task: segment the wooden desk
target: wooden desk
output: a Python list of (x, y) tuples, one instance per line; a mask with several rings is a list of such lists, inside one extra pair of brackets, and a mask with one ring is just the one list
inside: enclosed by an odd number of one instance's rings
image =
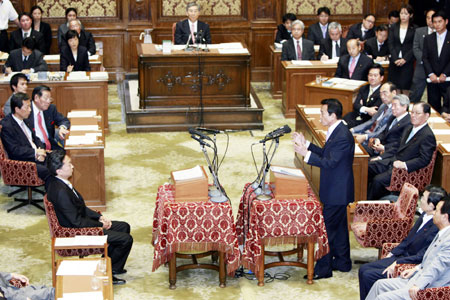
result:
[(208, 52), (197, 51), (187, 52), (183, 50), (172, 50), (172, 54), (164, 54), (156, 49), (155, 44), (137, 44), (137, 48), (139, 64), (138, 70), (139, 76), (139, 86), (140, 108), (161, 107), (187, 107), (191, 106), (198, 107), (200, 103), (200, 88), (202, 95), (202, 102), (205, 107), (250, 107), (250, 54), (220, 54), (217, 49), (212, 49)]
[[(442, 187), (446, 190), (450, 190), (450, 147), (445, 145), (450, 144), (450, 135), (445, 135), (437, 133), (436, 130), (450, 130), (450, 125), (448, 122), (442, 123), (434, 123), (429, 121), (428, 122), (432, 129), (435, 133), (436, 138), (438, 147), (437, 146), (438, 151), (437, 153), (436, 160), (433, 172), (432, 183), (438, 185)], [(432, 117), (440, 117), (440, 115), (436, 113), (432, 113)]]
[[(320, 108), (320, 105), (307, 105), (309, 106), (298, 105), (296, 112), (296, 131), (303, 133), (306, 139), (319, 146), (323, 147), (325, 143), (325, 139), (327, 128), (319, 122), (320, 114), (305, 114), (305, 108)], [(355, 201), (366, 199), (367, 195), (368, 165), (369, 156), (363, 147), (358, 144), (355, 144), (355, 152), (353, 164), (355, 195)], [(303, 161), (303, 157), (296, 153), (295, 154), (294, 161), (296, 166), (301, 168), (307, 177), (311, 187), (316, 194), (319, 195), (320, 177), (320, 168), (307, 164)]]
[(281, 99), (282, 97), (282, 77), (281, 54), (281, 49), (276, 49), (274, 45), (270, 45), (269, 48), (270, 48), (271, 58), (271, 66), (270, 79), (271, 91), (272, 97), (275, 99)]
[(305, 91), (305, 97), (302, 101), (302, 105), (319, 105), (323, 99), (330, 98), (336, 98), (342, 103), (343, 107), (343, 112), (342, 116), (344, 116), (348, 113), (353, 111), (353, 102), (357, 95), (361, 86), (366, 85), (363, 84), (346, 89), (333, 87), (326, 87), (321, 84), (317, 84), (315, 80), (306, 84), (304, 89)]
[[(52, 91), (53, 104), (55, 104), (59, 112), (66, 116), (69, 111), (76, 109), (90, 109), (97, 110), (101, 115), (103, 122), (102, 126), (108, 133), (108, 80), (102, 80), (70, 81), (38, 81), (29, 81), (27, 93), (31, 97), (33, 89), (37, 86), (42, 85), (46, 85), (50, 87)], [(0, 81), (0, 106), (3, 106), (12, 93), (10, 86), (8, 81)], [(4, 79), (4, 76), (0, 75), (0, 80)]]

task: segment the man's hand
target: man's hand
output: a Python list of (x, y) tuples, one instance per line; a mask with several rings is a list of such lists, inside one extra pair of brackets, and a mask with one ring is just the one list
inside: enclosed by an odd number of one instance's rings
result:
[(392, 278), (395, 270), (396, 265), (397, 265), (396, 261), (394, 261), (391, 265), (386, 268), (382, 273), (383, 274), (387, 273), (387, 278)]
[(326, 61), (330, 58), (325, 54), (323, 54), (320, 59), (322, 61)]
[(366, 107), (365, 110), (370, 116), (372, 116), (377, 113), (378, 107), (376, 106), (372, 107)]
[(100, 222), (103, 223), (103, 228), (106, 229), (110, 229), (112, 224), (112, 222), (108, 219), (102, 215), (99, 219)]
[(401, 59), (397, 59), (394, 63), (398, 66), (400, 67), (403, 66), (406, 62), (407, 61), (403, 59), (403, 58), (399, 58)]
[(440, 115), (448, 122), (450, 122), (450, 114), (444, 112)]
[(46, 150), (41, 148), (37, 148), (39, 149), (36, 149), (36, 159), (41, 162), (43, 162), (45, 160), (46, 154)]
[(420, 289), (417, 286), (413, 285), (409, 290), (409, 294), (412, 300), (416, 300), (418, 299), (417, 295)]
[(31, 70), (29, 69), (25, 69), (21, 70), (21, 73), (28, 74), (32, 73), (31, 72)]
[(417, 270), (416, 269), (417, 267), (414, 268), (405, 270), (400, 274), (401, 279), (402, 278), (407, 279), (411, 277)]
[(383, 144), (381, 144), (379, 139), (377, 139), (377, 140), (374, 144), (372, 148), (373, 149), (379, 153), (381, 153), (385, 151), (385, 148)]
[(381, 62), (386, 60), (385, 57), (379, 56), (374, 60), (377, 62)]
[(306, 147), (306, 145), (302, 144), (294, 144), (294, 151), (298, 153), (303, 156), (307, 156), (305, 155), (309, 152), (308, 151)]
[(11, 273), (12, 279), (15, 279), (20, 281), (26, 285), (29, 285), (29, 279), (25, 276), (21, 274), (13, 273)]
[(430, 79), (432, 83), (439, 83), (439, 79), (434, 73), (430, 75), (429, 78)]
[(65, 137), (69, 132), (69, 130), (64, 127), (60, 127), (59, 130), (59, 137), (62, 139), (66, 138)]
[(5, 73), (9, 74), (12, 73), (12, 68), (10, 67), (6, 67), (5, 69)]
[(396, 168), (403, 169), (407, 169), (406, 163), (398, 160), (396, 161), (394, 161), (393, 166)]
[(442, 73), (439, 77), (439, 81), (440, 83), (444, 83), (446, 79), (447, 76), (446, 75)]
[(67, 68), (67, 70), (65, 71), (69, 72), (69, 73), (73, 71), (74, 66), (72, 65), (68, 65)]
[(298, 132), (294, 132), (292, 135), (293, 142), (297, 144), (306, 144), (306, 140), (303, 134)]
[(372, 60), (373, 58), (373, 56), (368, 54), (367, 53), (367, 57), (371, 58)]
[(366, 135), (364, 134), (357, 134), (355, 137), (355, 138), (357, 141), (357, 142), (361, 144), (362, 143), (366, 140)]
[(371, 161), (375, 161), (383, 159), (379, 156), (375, 157), (374, 157), (369, 160)]

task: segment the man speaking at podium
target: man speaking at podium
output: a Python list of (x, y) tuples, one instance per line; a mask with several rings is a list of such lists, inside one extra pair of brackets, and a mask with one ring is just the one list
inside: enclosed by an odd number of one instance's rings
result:
[[(200, 6), (194, 2), (192, 2), (187, 4), (186, 9), (186, 14), (188, 19), (181, 21), (176, 24), (175, 37), (175, 44), (178, 45), (187, 44), (189, 39), (189, 44), (202, 43), (211, 44), (211, 39), (209, 25), (205, 23), (198, 20), (200, 13)], [(197, 40), (197, 37), (202, 40)]]
[(342, 104), (336, 99), (325, 99), (321, 101), (320, 121), (324, 126), (328, 127), (325, 145), (321, 148), (306, 140), (302, 133), (293, 133), (294, 151), (305, 157), (304, 161), (309, 164), (320, 168), (320, 189), (319, 193), (320, 199), (323, 204), (323, 214), (330, 248), (330, 252), (317, 261), (314, 270), (314, 280), (331, 277), (333, 269), (343, 272), (349, 272), (352, 268), (346, 210), (348, 204), (354, 201), (354, 180), (352, 167), (355, 147), (355, 142), (348, 128), (341, 119), (342, 113)]

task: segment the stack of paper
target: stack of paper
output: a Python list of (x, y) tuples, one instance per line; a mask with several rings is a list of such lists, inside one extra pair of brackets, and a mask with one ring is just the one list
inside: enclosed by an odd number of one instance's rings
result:
[(69, 76), (67, 78), (67, 80), (89, 80), (89, 78), (86, 73), (87, 72), (81, 71), (76, 71), (69, 73)]
[(293, 65), (311, 66), (312, 66), (312, 63), (308, 60), (293, 60), (291, 61)]
[(318, 108), (304, 108), (305, 115), (306, 114), (319, 114), (321, 113), (320, 108), (316, 107)]
[(363, 152), (360, 148), (358, 144), (355, 144), (355, 154), (363, 154)]
[(196, 167), (190, 169), (177, 171), (173, 172), (173, 177), (175, 181), (185, 180), (189, 180), (193, 179), (202, 178), (204, 174), (203, 173), (201, 168), (197, 165)]
[(447, 152), (450, 152), (450, 144), (448, 143), (444, 143), (446, 144), (441, 144)]
[(272, 172), (278, 173), (291, 176), (301, 177), (305, 177), (304, 173), (299, 169), (286, 168), (282, 167), (275, 166), (271, 166), (271, 168), (270, 168)]
[(86, 300), (104, 300), (103, 295), (101, 291), (98, 291), (94, 292), (87, 292), (67, 293), (63, 293), (63, 297), (62, 298), (58, 298), (58, 300), (77, 300), (81, 299)]
[(90, 235), (92, 236), (83, 235), (85, 236), (79, 236), (63, 238), (56, 238), (55, 241), (55, 247), (60, 246), (94, 246), (98, 245), (99, 246), (103, 246), (107, 241), (107, 235), (97, 236)]
[(73, 125), (70, 129), (70, 131), (97, 131), (99, 130), (99, 126), (97, 125)]
[(321, 62), (324, 64), (337, 64), (339, 60), (339, 58), (335, 58), (333, 59), (329, 59)]
[(84, 135), (78, 136), (74, 135), (70, 135), (65, 144), (66, 146), (85, 145), (93, 145), (97, 143), (97, 135), (94, 135), (86, 134)]
[(95, 54), (90, 56), (89, 57), (89, 61), (99, 60), (97, 59), (99, 59), (99, 55)]
[(450, 129), (432, 129), (433, 133), (436, 135), (450, 135)]
[(54, 55), (45, 55), (44, 58), (45, 61), (54, 61), (58, 60), (59, 62), (60, 58), (60, 55), (58, 54)]
[(88, 118), (95, 117), (97, 114), (96, 110), (82, 110), (78, 111), (77, 110), (73, 111), (70, 111), (67, 116), (69, 118)]
[(429, 123), (444, 123), (446, 122), (443, 118), (439, 117), (430, 117), (428, 120)]
[(91, 72), (90, 75), (91, 80), (107, 80), (108, 78), (108, 73), (106, 72)]
[(56, 275), (59, 276), (73, 275), (84, 276), (93, 276), (98, 266), (99, 260), (63, 260), (58, 268)]
[(218, 51), (221, 54), (249, 54), (249, 51), (245, 48), (219, 48)]

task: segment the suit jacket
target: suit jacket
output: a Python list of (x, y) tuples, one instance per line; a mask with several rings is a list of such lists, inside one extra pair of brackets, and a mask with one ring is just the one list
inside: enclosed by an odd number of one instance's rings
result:
[(375, 31), (373, 28), (367, 31), (363, 39), (362, 35), (361, 26), (362, 26), (362, 22), (353, 25), (350, 27), (346, 38), (349, 39), (358, 39), (361, 41), (362, 41), (366, 40), (375, 36)]
[[(319, 51), (317, 59), (320, 59), (323, 54), (327, 55), (330, 58), (332, 58), (332, 53), (333, 41), (328, 37), (325, 39), (321, 40), (320, 45)], [(340, 40), (340, 50), (338, 55), (339, 57), (348, 54), (347, 48), (346, 46), (347, 40), (341, 37)]]
[[(294, 39), (290, 39), (283, 43), (282, 50), (281, 60), (284, 61), (297, 60), (295, 49), (296, 45), (294, 45)], [(302, 39), (302, 60), (314, 60), (315, 58), (314, 46), (313, 42), (307, 39), (303, 38)]]
[[(60, 113), (57, 110), (55, 105), (51, 104), (47, 110), (43, 112), (45, 122), (45, 126), (47, 130), (49, 140), (53, 149), (60, 149), (60, 147), (55, 140), (55, 126), (65, 126), (68, 130), (70, 127), (70, 121)], [(34, 132), (36, 131), (35, 127), (34, 112), (34, 107), (35, 106), (31, 105), (31, 112), (29, 118), (24, 120), (27, 126)]]
[(74, 191), (67, 186), (63, 181), (55, 177), (50, 177), (47, 189), (48, 200), (53, 204), (60, 225), (64, 227), (74, 228), (95, 227), (102, 227), (103, 225), (99, 220), (101, 214), (92, 210), (86, 206), (83, 198), (79, 192), (74, 189)]
[(275, 39), (275, 43), (279, 43), (283, 40), (287, 40), (291, 39), (291, 33), (289, 32), (288, 31), (284, 25), (285, 24), (281, 24), (277, 26), (277, 31)]
[[(392, 116), (392, 109), (387, 107), (389, 106), (383, 102), (379, 108), (376, 114), (373, 115), (370, 119), (363, 123), (353, 128), (353, 132), (361, 134), (367, 134), (368, 138), (376, 137), (382, 132), (383, 132)], [(372, 132), (368, 131), (381, 115), (385, 109), (387, 108), (386, 112), (383, 116), (381, 120), (377, 123)], [(379, 89), (377, 89), (378, 93), (379, 95)]]
[(381, 144), (383, 144), (385, 148), (385, 152), (383, 154), (379, 155), (384, 159), (391, 157), (395, 155), (400, 144), (401, 138), (406, 128), (410, 126), (411, 122), (410, 123), (411, 119), (409, 114), (405, 115), (397, 124), (390, 129), (392, 122), (396, 119), (393, 115), (388, 122), (385, 128), (378, 137), (380, 140)]
[[(323, 36), (322, 30), (319, 22), (318, 22), (309, 26), (308, 29), (307, 39), (313, 41), (314, 45), (320, 45), (322, 40), (324, 39)], [(327, 28), (325, 37), (328, 37), (328, 28)]]
[(444, 73), (447, 77), (450, 76), (450, 33), (447, 32), (446, 38), (443, 44), (440, 57), (438, 56), (437, 41), (437, 36), (435, 32), (431, 34), (424, 37), (423, 52), (422, 60), (426, 75), (433, 73), (437, 76)]
[(29, 286), (18, 288), (10, 284), (9, 282), (12, 278), (11, 273), (4, 272), (0, 272), (0, 288), (4, 295), (5, 299), (40, 299), (38, 300), (54, 299), (54, 288), (50, 287), (29, 285)]
[(60, 71), (66, 71), (69, 64), (74, 66), (73, 71), (89, 71), (91, 70), (89, 62), (89, 59), (86, 47), (79, 45), (77, 52), (77, 60), (75, 61), (74, 57), (71, 50), (68, 46), (62, 46), (60, 54)]
[[(90, 54), (93, 55), (96, 53), (96, 47), (94, 39), (91, 33), (83, 30), (81, 30), (79, 36), (79, 46), (81, 46), (85, 47)], [(66, 40), (65, 35), (63, 38), (64, 44), (63, 42), (61, 46), (60, 44), (60, 53), (64, 47), (69, 47), (69, 46)]]
[(350, 79), (368, 81), (368, 73), (373, 63), (372, 59), (366, 56), (365, 54), (361, 53), (351, 78), (350, 78), (349, 73), (349, 67), (350, 55), (345, 55), (340, 57), (338, 62), (338, 66), (335, 75), (335, 77), (345, 78)]
[(29, 69), (33, 68), (35, 72), (44, 71), (48, 70), (47, 64), (43, 58), (43, 54), (38, 50), (33, 50), (33, 52), (29, 55), (28, 60), (24, 62), (22, 58), (22, 48), (16, 49), (11, 51), (9, 56), (5, 64), (5, 67), (11, 67), (12, 71), (19, 72), (25, 69)]
[(386, 40), (380, 48), (380, 50), (378, 50), (378, 44), (376, 36), (371, 38), (367, 39), (364, 45), (364, 51), (367, 55), (371, 55), (373, 59), (376, 59), (378, 56), (385, 57), (389, 55), (389, 51), (388, 40)]
[[(371, 107), (377, 106), (379, 109), (382, 104), (382, 101), (380, 95), (380, 90), (381, 86), (380, 86), (374, 91), (372, 93), (369, 99), (368, 100), (368, 96), (370, 91), (370, 85), (368, 84), (363, 86), (362, 86), (359, 91), (354, 103), (353, 102), (353, 107), (354, 111), (360, 114), (360, 110), (362, 106)], [(362, 103), (361, 105), (361, 101), (362, 99)]]
[(354, 154), (355, 143), (352, 135), (346, 125), (341, 121), (332, 133), (326, 142), (323, 149), (311, 143), (307, 149), (312, 152), (307, 163), (321, 168), (320, 175), (320, 200), (325, 205), (346, 205), (354, 201), (354, 180), (352, 167)]
[[(57, 36), (58, 44), (58, 48), (61, 49), (61, 46), (64, 45), (65, 45), (65, 36), (68, 30), (68, 24), (66, 23), (64, 23), (60, 25), (58, 29)], [(82, 23), (81, 25), (81, 29), (82, 31), (85, 29)]]
[[(0, 135), (2, 141), (9, 158), (13, 160), (25, 161), (36, 162), (35, 151), (29, 142), (25, 134), (22, 129), (17, 122), (13, 119), (12, 114), (8, 114), (1, 122), (2, 128)], [(38, 139), (32, 130), (31, 132), (33, 141), (38, 148), (44, 148), (45, 150), (45, 145)]]
[(413, 27), (412, 25), (408, 27), (405, 38), (402, 44), (400, 41), (400, 24), (396, 23), (391, 26), (389, 30), (389, 36), (388, 41), (390, 57), (390, 63), (393, 64), (399, 57), (400, 50), (402, 53), (402, 58), (409, 62), (414, 61), (413, 48), (413, 43), (415, 32), (415, 24)]
[(416, 66), (414, 76), (420, 77), (425, 79), (427, 77), (424, 70), (422, 58), (423, 54), (423, 49), (424, 39), (427, 34), (428, 36), (428, 28), (426, 25), (425, 27), (421, 27), (416, 29), (413, 42), (413, 53), (416, 60)]
[(421, 263), (424, 255), (428, 247), (436, 235), (438, 231), (437, 226), (433, 223), (433, 219), (428, 220), (426, 224), (418, 231), (417, 231), (423, 222), (423, 218), (424, 214), (423, 213), (416, 222), (406, 238), (397, 246), (390, 252), (395, 256), (400, 258), (397, 259), (397, 263), (402, 264), (408, 263), (411, 264), (417, 264)]
[[(184, 19), (186, 20), (181, 21), (176, 24), (175, 35), (175, 44), (177, 45), (182, 44), (186, 44), (191, 34), (191, 32), (188, 19)], [(204, 36), (204, 40), (205, 38), (207, 44), (211, 44), (211, 38), (209, 25), (205, 23), (198, 20), (197, 26), (197, 30), (198, 32), (203, 31)], [(189, 42), (189, 44), (194, 44), (194, 43), (191, 38)]]
[[(10, 51), (21, 48), (23, 39), (23, 34), (21, 29), (18, 29), (12, 32), (11, 33), (9, 42), (10, 44)], [(37, 49), (44, 54), (46, 50), (44, 38), (42, 34), (43, 33), (38, 32), (31, 28), (31, 32), (30, 37), (33, 37), (35, 41), (35, 49)]]
[[(48, 23), (44, 22), (41, 21), (40, 24), (39, 28), (39, 32), (43, 35), (44, 45), (45, 43), (45, 49), (44, 54), (50, 54), (50, 50), (52, 41), (52, 33), (50, 25)], [(33, 23), (32, 28), (34, 28), (34, 24)]]

